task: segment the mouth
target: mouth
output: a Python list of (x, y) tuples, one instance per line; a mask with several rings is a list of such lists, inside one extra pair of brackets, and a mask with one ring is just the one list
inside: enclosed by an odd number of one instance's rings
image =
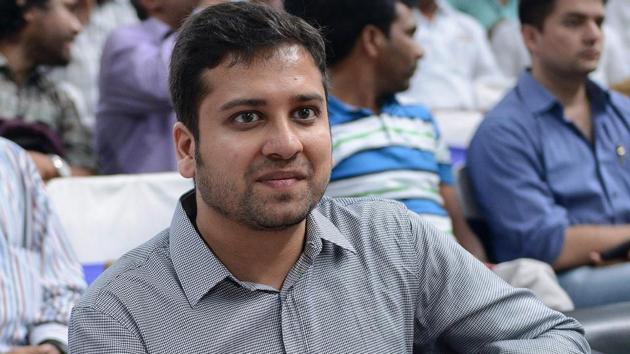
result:
[(601, 53), (600, 52), (600, 51), (593, 49), (589, 49), (581, 52), (581, 56), (587, 59), (591, 59), (591, 60), (599, 58)]
[(257, 182), (273, 188), (283, 188), (292, 186), (301, 181), (307, 179), (307, 174), (301, 171), (294, 170), (296, 171), (270, 171), (259, 176), (254, 180)]

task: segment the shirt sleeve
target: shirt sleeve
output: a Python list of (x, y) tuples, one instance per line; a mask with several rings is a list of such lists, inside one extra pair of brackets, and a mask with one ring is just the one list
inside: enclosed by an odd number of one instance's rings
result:
[(473, 138), (467, 153), (468, 172), (475, 197), (492, 233), (493, 250), (498, 261), (504, 261), (519, 258), (532, 258), (551, 263), (559, 256), (564, 242), (564, 233), (569, 224), (567, 212), (564, 208), (556, 204), (551, 190), (544, 180), (544, 166), (535, 149), (535, 138), (512, 120), (505, 123), (495, 121), (490, 124), (482, 124)]
[(48, 339), (56, 340), (62, 343), (67, 343), (67, 327), (71, 308), (81, 295), (85, 287), (81, 267), (66, 237), (56, 216), (52, 211), (44, 189), (44, 185), (32, 160), (22, 151), (20, 164), (24, 170), (24, 178), (25, 194), (30, 207), (30, 226), (26, 231), (33, 234), (28, 238), (36, 241), (32, 245), (40, 255), (40, 282), (42, 298), (38, 312), (30, 326), (29, 333), (30, 343), (36, 344)]
[(131, 114), (138, 113), (140, 118), (148, 112), (159, 112), (172, 109), (168, 81), (170, 57), (174, 46), (176, 34), (172, 33), (158, 42), (134, 36), (129, 36), (124, 32), (115, 32), (108, 40), (103, 51), (99, 81), (100, 98), (99, 106), (105, 106)]
[(93, 354), (108, 353), (144, 354), (148, 353), (139, 337), (125, 326), (113, 318), (91, 307), (77, 307), (72, 311), (71, 329), (69, 335), (69, 353)]
[(459, 353), (589, 353), (590, 349), (580, 325), (577, 321), (547, 307), (529, 290), (511, 287), (459, 246), (451, 237), (445, 237), (415, 214), (409, 211), (411, 233), (414, 235), (421, 288), (416, 311), (416, 325), (422, 327), (415, 337), (416, 349), (431, 350), (437, 341), (438, 346), (445, 346)]
[(443, 137), (435, 120), (433, 120), (434, 132), (436, 138), (435, 145), (436, 143), (435, 157), (438, 164), (438, 171), (440, 179), (440, 183), (448, 185), (453, 185), (454, 179), (452, 169), (451, 159), (450, 152), (446, 143), (443, 138)]

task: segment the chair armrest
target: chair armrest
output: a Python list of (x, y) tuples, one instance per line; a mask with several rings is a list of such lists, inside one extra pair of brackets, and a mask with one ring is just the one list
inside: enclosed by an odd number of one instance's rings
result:
[(566, 312), (565, 314), (576, 319), (584, 326), (587, 340), (593, 349), (608, 354), (621, 354), (628, 353), (630, 346), (630, 302), (624, 302), (615, 304), (599, 306)]

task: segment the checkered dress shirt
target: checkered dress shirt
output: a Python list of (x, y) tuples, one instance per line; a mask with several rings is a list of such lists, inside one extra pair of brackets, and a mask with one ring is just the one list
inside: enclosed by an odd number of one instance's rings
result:
[(411, 353), (415, 344), (416, 352), (433, 352), (439, 347), (464, 353), (586, 353), (590, 350), (577, 321), (545, 307), (530, 291), (510, 287), (451, 240), (397, 202), (377, 200), (324, 198), (308, 217), (304, 250), (279, 291), (260, 285), (238, 281), (205, 244), (191, 220), (195, 220), (194, 192), (183, 196), (169, 228), (123, 257), (95, 282), (73, 311), (69, 339), (71, 353)]

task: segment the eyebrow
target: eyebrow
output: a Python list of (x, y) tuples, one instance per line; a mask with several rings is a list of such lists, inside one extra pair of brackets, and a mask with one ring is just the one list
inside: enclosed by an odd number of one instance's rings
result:
[[(227, 102), (220, 106), (219, 111), (225, 111), (230, 110), (237, 107), (259, 107), (264, 106), (268, 103), (265, 99), (253, 98), (242, 98), (240, 99), (235, 99)], [(322, 95), (316, 94), (299, 94), (294, 96), (292, 100), (296, 102), (303, 102), (316, 101), (322, 103), (325, 101)]]

